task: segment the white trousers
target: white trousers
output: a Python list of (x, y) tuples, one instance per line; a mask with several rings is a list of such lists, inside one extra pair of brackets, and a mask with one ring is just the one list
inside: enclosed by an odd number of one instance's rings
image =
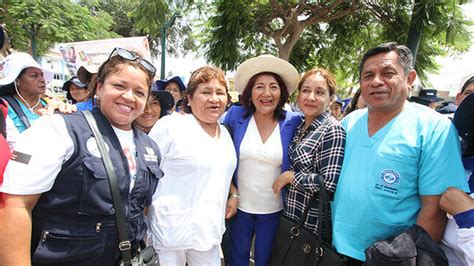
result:
[(193, 249), (181, 250), (159, 250), (158, 253), (161, 266), (185, 266), (187, 262), (188, 266), (221, 266), (220, 256), (220, 252), (219, 245), (215, 245), (214, 247), (207, 251), (198, 251)]

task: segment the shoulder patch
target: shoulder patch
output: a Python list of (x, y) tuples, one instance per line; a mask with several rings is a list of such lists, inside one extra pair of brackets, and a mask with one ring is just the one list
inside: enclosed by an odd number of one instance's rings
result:
[[(95, 137), (91, 137), (87, 140), (86, 145), (87, 151), (91, 153), (94, 156), (100, 158), (102, 158), (101, 153), (100, 151), (96, 140)], [(107, 152), (110, 152), (110, 149), (107, 143), (104, 143), (106, 148)]]
[(145, 147), (145, 149), (146, 153), (144, 155), (145, 161), (156, 162), (158, 162), (158, 158), (154, 150), (150, 147)]
[(11, 160), (14, 161), (25, 164), (29, 164), (30, 158), (31, 160), (32, 155), (31, 155), (14, 150), (13, 151), (11, 156)]

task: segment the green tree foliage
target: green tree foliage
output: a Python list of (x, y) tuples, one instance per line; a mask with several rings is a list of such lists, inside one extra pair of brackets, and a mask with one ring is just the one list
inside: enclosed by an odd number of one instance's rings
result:
[(145, 35), (141, 32), (136, 30), (134, 21), (128, 14), (133, 11), (139, 2), (135, 0), (80, 0), (80, 5), (87, 7), (92, 14), (99, 12), (105, 12), (111, 16), (114, 23), (110, 30), (123, 37), (141, 36)]
[[(416, 68), (423, 82), (427, 72), (434, 72), (438, 67), (433, 59), (437, 56), (466, 51), (471, 44), (471, 38), (467, 26), (471, 24), (464, 17), (457, 1), (437, 1), (419, 0), (425, 7), (421, 13), (412, 15), (414, 3), (408, 0), (396, 1), (317, 1), (313, 0), (284, 1), (219, 0), (214, 2), (211, 10), (212, 14), (207, 23), (202, 40), (205, 46), (205, 54), (208, 60), (227, 70), (233, 69), (246, 58), (263, 53), (271, 53), (284, 58), (289, 55), (289, 59), (301, 72), (316, 66), (324, 67), (334, 72), (341, 86), (350, 86), (358, 81), (358, 64), (363, 53), (368, 49), (383, 42), (396, 41), (401, 44), (407, 44), (409, 30), (413, 16), (417, 21), (413, 24), (420, 28), (421, 36), (416, 65)], [(303, 29), (287, 55), (282, 56), (281, 46), (299, 31), (287, 31), (288, 35), (284, 35), (285, 30), (297, 24), (293, 19), (292, 12), (297, 14), (298, 21), (307, 21), (317, 13), (319, 18), (302, 25)]]
[(295, 44), (309, 26), (329, 21), (354, 12), (355, 8), (359, 5), (358, 1), (279, 1), (275, 0), (265, 1), (237, 0), (219, 0), (214, 3), (214, 14), (209, 20), (203, 40), (206, 47), (206, 54), (211, 61), (227, 69), (233, 69), (241, 59), (245, 59), (248, 54), (241, 54), (242, 50), (251, 52), (262, 50), (278, 51), (279, 56), (284, 59), (288, 59)]
[(85, 7), (71, 1), (65, 0), (60, 1), (52, 0), (3, 0), (2, 5), (3, 11), (0, 15), (0, 21), (6, 24), (13, 48), (22, 51), (32, 50), (30, 31), (36, 34), (37, 55), (41, 55), (56, 43), (111, 38), (115, 38), (120, 35), (110, 31), (113, 21), (111, 16), (105, 12), (100, 10), (92, 13)]
[(229, 0), (227, 1), (222, 1), (214, 7), (215, 9), (213, 13), (218, 14), (210, 18), (205, 30), (208, 35), (204, 35), (203, 42), (207, 48), (205, 54), (207, 58), (224, 69), (233, 69), (242, 59), (246, 58), (245, 54), (240, 55), (243, 50), (258, 54), (258, 51), (265, 51), (264, 46), (269, 40), (264, 38), (255, 28), (252, 19), (253, 17), (251, 8), (246, 8), (254, 1)]
[[(411, 1), (383, 2), (381, 1), (374, 5), (359, 9), (350, 16), (346, 16), (332, 21), (328, 25), (323, 37), (319, 38), (314, 35), (309, 37), (309, 43), (313, 44), (318, 41), (318, 47), (312, 47), (310, 54), (306, 57), (306, 62), (298, 62), (306, 68), (316, 65), (326, 67), (336, 73), (341, 72), (347, 75), (340, 75), (345, 79), (349, 79), (355, 82), (358, 78), (358, 64), (363, 53), (370, 48), (383, 42), (394, 41), (406, 45), (412, 17), (413, 6)], [(422, 0), (426, 7), (423, 13), (418, 15), (418, 25), (421, 36), (415, 68), (422, 82), (426, 84), (426, 73), (436, 71), (439, 67), (435, 61), (435, 56), (443, 56), (449, 53), (457, 53), (466, 51), (471, 44), (470, 35), (467, 27), (471, 22), (465, 21), (462, 13), (458, 5), (448, 4), (443, 4), (436, 2)], [(452, 31), (454, 36), (451, 42), (447, 42), (449, 20), (456, 25)], [(298, 61), (293, 56), (291, 59)]]
[(127, 14), (134, 22), (134, 27), (135, 31), (144, 33), (149, 36), (150, 47), (153, 55), (161, 54), (161, 44), (160, 42), (162, 34), (161, 30), (163, 26), (172, 16), (176, 12), (180, 13), (180, 18), (176, 20), (173, 26), (168, 28), (166, 32), (167, 46), (167, 53), (174, 54), (183, 54), (196, 48), (195, 42), (192, 33), (191, 23), (193, 23), (193, 19), (188, 15), (195, 9), (191, 9), (194, 0), (176, 0), (172, 1), (160, 0), (133, 0), (136, 4), (133, 10)]

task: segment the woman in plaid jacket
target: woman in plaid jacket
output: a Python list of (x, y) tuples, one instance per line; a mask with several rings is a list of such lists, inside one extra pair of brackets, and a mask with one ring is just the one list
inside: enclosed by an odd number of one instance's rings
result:
[[(311, 198), (315, 193), (319, 193), (319, 179), (323, 178), (331, 200), (335, 191), (343, 160), (346, 134), (344, 130), (337, 120), (330, 115), (329, 106), (334, 99), (336, 89), (336, 85), (333, 75), (327, 70), (320, 68), (316, 68), (304, 74), (297, 87), (299, 94), (297, 100), (298, 105), (304, 116), (304, 121), (300, 124), (289, 148), (289, 154), (291, 163), (290, 170), (283, 172), (272, 186), (276, 194), (285, 186), (290, 184), (284, 207), (284, 214), (293, 219), (299, 220)], [(316, 206), (311, 209), (303, 226), (317, 234), (318, 212)]]

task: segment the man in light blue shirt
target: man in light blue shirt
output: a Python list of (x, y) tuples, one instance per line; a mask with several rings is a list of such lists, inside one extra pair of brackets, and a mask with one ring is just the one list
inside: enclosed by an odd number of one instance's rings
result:
[(352, 264), (358, 264), (365, 260), (364, 250), (376, 241), (396, 236), (415, 223), (423, 227), (436, 242), (442, 237), (446, 221), (446, 216), (439, 206), (440, 195), (451, 186), (467, 191), (468, 189), (461, 159), (461, 155), (457, 132), (450, 120), (427, 108), (407, 101), (409, 90), (417, 74), (412, 68), (413, 58), (408, 48), (394, 43), (385, 43), (366, 52), (359, 67), (361, 94), (368, 108), (353, 112), (341, 122), (347, 133), (344, 162), (334, 200), (333, 243), (339, 252), (348, 256)]

